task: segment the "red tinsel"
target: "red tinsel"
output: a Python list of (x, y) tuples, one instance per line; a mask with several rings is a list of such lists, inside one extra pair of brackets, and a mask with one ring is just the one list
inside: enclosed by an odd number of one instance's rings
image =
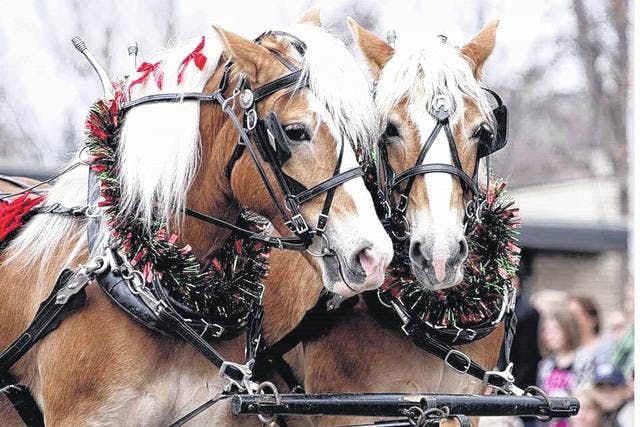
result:
[(45, 197), (43, 196), (34, 196), (30, 193), (26, 193), (10, 201), (0, 200), (0, 242), (6, 239), (11, 233), (19, 228), (23, 225), (23, 219), (25, 215), (31, 211), (31, 209), (43, 201)]

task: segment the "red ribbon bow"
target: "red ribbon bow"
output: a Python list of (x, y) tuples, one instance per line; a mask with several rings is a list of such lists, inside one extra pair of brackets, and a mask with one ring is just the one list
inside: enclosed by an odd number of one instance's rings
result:
[(177, 83), (180, 84), (182, 83), (184, 77), (184, 73), (190, 61), (192, 60), (199, 70), (203, 70), (207, 60), (207, 58), (201, 51), (203, 50), (205, 43), (205, 36), (202, 36), (200, 43), (196, 47), (196, 48), (183, 59), (179, 67), (179, 70), (177, 78)]
[(160, 68), (161, 61), (152, 64), (147, 62), (143, 62), (138, 68), (136, 72), (143, 73), (140, 77), (132, 82), (129, 86), (129, 91), (135, 85), (144, 83), (150, 75), (153, 75), (155, 81), (158, 89), (162, 90), (163, 82), (163, 72)]

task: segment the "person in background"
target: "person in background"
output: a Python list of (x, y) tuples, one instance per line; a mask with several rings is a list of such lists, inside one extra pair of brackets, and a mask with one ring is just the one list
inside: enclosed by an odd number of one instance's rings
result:
[[(557, 396), (570, 396), (574, 389), (576, 377), (573, 368), (575, 360), (576, 350), (580, 343), (580, 339), (578, 323), (572, 313), (561, 306), (546, 312), (542, 317), (539, 339), (541, 348), (546, 357), (539, 363), (537, 385), (543, 389), (548, 395)], [(558, 427), (568, 427), (570, 422), (566, 419), (559, 419), (543, 425)]]
[(611, 352), (612, 342), (606, 337), (600, 335), (601, 327), (599, 312), (595, 302), (590, 298), (582, 295), (574, 294), (570, 294), (568, 298), (568, 309), (574, 316), (578, 324), (580, 335), (580, 345), (576, 351), (576, 355), (573, 370), (576, 376), (574, 385), (576, 390), (588, 385), (591, 381), (596, 364), (605, 362), (608, 358)]
[(609, 361), (619, 368), (623, 373), (628, 381), (632, 381), (634, 376), (634, 290), (632, 286), (627, 286), (625, 291), (624, 308), (624, 312), (626, 324), (626, 328), (621, 333), (620, 337), (613, 345)]
[(529, 302), (539, 312), (541, 316), (544, 316), (547, 311), (554, 310), (556, 307), (565, 306), (567, 301), (567, 293), (563, 291), (552, 289), (542, 289), (530, 294)]
[(614, 365), (609, 363), (604, 363), (596, 366), (593, 377), (593, 395), (599, 407), (602, 409), (604, 421), (603, 425), (609, 427), (633, 427), (633, 383), (626, 380), (622, 371)]
[[(509, 360), (513, 363), (513, 373), (515, 384), (522, 388), (536, 384), (538, 365), (541, 359), (540, 352), (538, 346), (538, 335), (540, 316), (538, 312), (529, 302), (528, 297), (522, 287), (521, 277), (522, 269), (512, 280), (517, 293), (515, 307), (515, 314), (517, 319), (517, 323), (515, 332), (510, 350)], [(502, 370), (506, 368), (506, 361), (504, 355), (504, 351), (501, 351), (497, 369)], [(529, 418), (522, 418), (525, 427), (532, 427), (536, 425), (535, 419)]]

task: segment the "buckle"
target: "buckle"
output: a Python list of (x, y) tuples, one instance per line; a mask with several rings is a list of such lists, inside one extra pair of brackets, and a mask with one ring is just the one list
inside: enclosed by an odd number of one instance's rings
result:
[[(466, 374), (469, 370), (471, 366), (472, 362), (470, 358), (464, 353), (460, 351), (455, 349), (451, 349), (447, 354), (443, 360), (450, 368), (457, 372), (462, 374)], [(453, 355), (457, 356), (463, 359), (465, 364), (463, 368), (459, 368), (453, 365), (449, 360)]]
[(257, 384), (251, 381), (253, 360), (244, 365), (229, 361), (224, 361), (219, 369), (219, 376), (229, 381), (228, 382), (223, 389), (227, 392), (232, 392), (234, 387), (240, 392), (246, 391), (251, 395), (257, 388)]
[(401, 194), (400, 197), (400, 201), (399, 201), (396, 209), (402, 213), (404, 214), (408, 205), (408, 198), (405, 194)]
[[(512, 373), (513, 368), (514, 364), (511, 361), (503, 371), (486, 371), (483, 377), (483, 384), (484, 384), (505, 394), (520, 396), (524, 395), (525, 391), (521, 389), (514, 384), (515, 379)], [(504, 382), (504, 386), (499, 386), (495, 385), (490, 382), (491, 378), (498, 378)]]
[(457, 342), (461, 337), (463, 341), (465, 341), (469, 342), (474, 340), (478, 334), (477, 330), (471, 329), (466, 329), (458, 328), (458, 330), (454, 339), (453, 342)]
[(298, 213), (291, 218), (291, 223), (296, 234), (304, 234), (308, 232), (309, 228), (305, 220), (300, 213)]
[(323, 234), (325, 231), (328, 220), (328, 215), (321, 213), (320, 212), (316, 230), (317, 230), (317, 234)]
[(201, 320), (204, 322), (205, 326), (200, 336), (203, 337), (208, 333), (212, 335), (215, 338), (220, 338), (222, 335), (224, 331), (224, 327), (220, 325), (213, 323), (206, 322), (205, 320)]

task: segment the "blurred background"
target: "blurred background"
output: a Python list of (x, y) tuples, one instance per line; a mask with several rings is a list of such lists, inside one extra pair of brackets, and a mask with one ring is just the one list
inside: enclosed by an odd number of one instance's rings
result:
[[(490, 20), (500, 18), (497, 47), (484, 69), (486, 84), (502, 96), (510, 112), (510, 144), (492, 158), (495, 172), (510, 182), (512, 193), (521, 209), (523, 258), (520, 280), (523, 301), (530, 299), (532, 309), (540, 313), (573, 303), (576, 324), (584, 328), (582, 347), (588, 346), (596, 310), (597, 337), (620, 343), (632, 328), (633, 275), (630, 248), (632, 129), (632, 3), (627, 0), (554, 0), (535, 2), (453, 0), (444, 2), (413, 0), (253, 1), (241, 0), (229, 2), (164, 0), (128, 1), (65, 1), (25, 0), (4, 5), (0, 20), (0, 173), (45, 177), (60, 169), (82, 143), (84, 118), (90, 104), (100, 95), (99, 82), (91, 69), (70, 43), (72, 37), (79, 34), (115, 80), (127, 73), (127, 47), (133, 39), (140, 45), (139, 63), (155, 51), (180, 40), (209, 32), (212, 22), (250, 38), (271, 27), (294, 23), (309, 6), (320, 5), (323, 24), (352, 45), (344, 20), (348, 14), (383, 38), (390, 29), (397, 31), (399, 44), (406, 37), (428, 37), (442, 33), (455, 45), (463, 45)], [(568, 332), (557, 326), (572, 325), (549, 316), (548, 334), (561, 334), (568, 343)], [(552, 349), (540, 333), (542, 357), (561, 351)], [(590, 303), (576, 301), (577, 297), (589, 299)], [(538, 320), (530, 328), (538, 329)]]

